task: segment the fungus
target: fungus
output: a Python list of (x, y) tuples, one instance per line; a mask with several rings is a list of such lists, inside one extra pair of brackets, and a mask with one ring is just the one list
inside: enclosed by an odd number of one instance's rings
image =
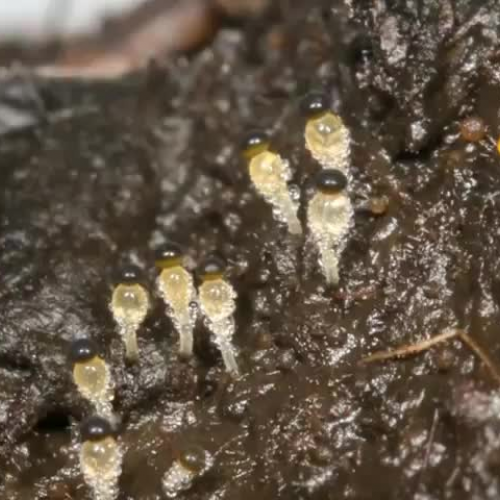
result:
[(206, 261), (202, 267), (200, 275), (202, 282), (199, 288), (199, 301), (202, 312), (206, 318), (206, 325), (214, 335), (215, 341), (221, 352), (226, 369), (230, 373), (237, 376), (239, 372), (235, 357), (234, 349), (231, 342), (235, 330), (234, 313), (236, 308), (235, 303), (236, 294), (234, 289), (230, 283), (224, 278), (225, 263), (218, 258), (212, 257)]
[(73, 379), (81, 395), (92, 403), (97, 413), (109, 417), (112, 415), (113, 384), (109, 368), (106, 363), (98, 354), (97, 347), (93, 341), (87, 338), (83, 338), (75, 341), (71, 344), (69, 356), (73, 367)]
[(248, 169), (251, 181), (257, 191), (273, 208), (273, 214), (280, 221), (286, 224), (290, 233), (296, 235), (302, 234), (302, 227), (297, 216), (298, 206), (290, 194), (287, 184), (291, 177), (289, 162), (276, 153), (269, 150), (270, 144), (268, 137), (263, 132), (253, 132), (246, 137), (242, 146), (243, 155), (248, 162)]
[(189, 447), (182, 451), (177, 459), (173, 463), (169, 470), (165, 474), (162, 481), (163, 491), (168, 498), (176, 498), (180, 493), (189, 489), (192, 485), (196, 478), (200, 477), (210, 469), (213, 463), (213, 459), (209, 453), (200, 447)]
[(82, 440), (79, 457), (80, 461), (80, 467), (86, 483), (93, 491), (94, 500), (115, 500), (118, 496), (119, 490), (118, 485), (118, 481), (122, 468), (122, 453), (121, 446), (115, 438), (113, 430), (109, 421), (99, 416), (92, 416), (85, 421), (81, 427), (81, 438)]
[(125, 344), (127, 361), (137, 362), (139, 357), (137, 339), (137, 330), (143, 322), (147, 314), (149, 307), (149, 295), (147, 290), (140, 282), (141, 271), (135, 266), (130, 266), (120, 271), (118, 278), (119, 283), (114, 289), (110, 306), (114, 319), (118, 326), (119, 332)]
[(308, 226), (320, 254), (320, 261), (326, 280), (328, 284), (337, 284), (339, 280), (339, 260), (346, 244), (347, 235), (353, 221), (353, 209), (347, 193), (347, 178), (341, 171), (330, 169), (321, 171), (316, 177), (315, 182), (316, 192), (309, 203), (307, 214)]
[(157, 285), (159, 292), (167, 307), (168, 313), (171, 318), (174, 325), (179, 334), (180, 340), (179, 353), (181, 357), (188, 358), (192, 356), (193, 350), (193, 331), (196, 319), (196, 309), (193, 305), (196, 300), (196, 292), (193, 279), (190, 273), (183, 267), (182, 258), (182, 251), (178, 245), (170, 243), (158, 249), (155, 260), (156, 266), (160, 269), (160, 273), (157, 279)]
[(328, 102), (327, 98), (324, 94), (315, 92), (309, 94), (304, 97), (301, 103), (301, 108), (303, 113), (307, 120), (305, 130), (305, 138), (306, 146), (315, 160), (319, 162), (324, 169), (338, 169), (343, 171), (347, 175), (349, 166), (350, 148), (350, 134), (342, 119), (331, 111)]

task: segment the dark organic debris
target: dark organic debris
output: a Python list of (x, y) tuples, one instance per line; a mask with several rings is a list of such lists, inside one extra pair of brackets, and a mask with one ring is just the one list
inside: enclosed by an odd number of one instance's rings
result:
[[(113, 373), (117, 438), (124, 451), (119, 499), (162, 499), (165, 474), (179, 464), (192, 472), (183, 499), (313, 499), (440, 498), (496, 500), (500, 494), (498, 468), (500, 443), (499, 392), (472, 349), (498, 366), (500, 310), (500, 153), (490, 144), (500, 136), (499, 48), (497, 29), (500, 7), (494, 0), (420, 1), (279, 1), (280, 8), (246, 23), (239, 20), (219, 31), (213, 42), (194, 54), (174, 56), (137, 74), (106, 83), (36, 79), (34, 89), (16, 87), (7, 100), (21, 118), (0, 139), (0, 497), (10, 500), (89, 499), (78, 464), (78, 425), (93, 410), (75, 386), (67, 348), (76, 338), (91, 338)], [(323, 92), (352, 135), (349, 189), (356, 213), (341, 262), (339, 287), (326, 288), (313, 244), (295, 241), (252, 187), (239, 149), (243, 137), (255, 128), (267, 131), (274, 147), (290, 160), (291, 182), (300, 193), (299, 219), (306, 228), (306, 206), (315, 189), (310, 180), (320, 168), (306, 149), (299, 97), (310, 90)], [(214, 253), (228, 262), (227, 277), (237, 292), (234, 344), (242, 377), (234, 380), (225, 373), (220, 353), (200, 320), (194, 331), (194, 355), (187, 361), (178, 356), (178, 335), (155, 290), (155, 250), (167, 241), (178, 241), (190, 271)], [(136, 364), (127, 364), (109, 307), (117, 267), (132, 262), (145, 271), (144, 285), (151, 293), (151, 310), (137, 332), (140, 356)], [(403, 362), (358, 364), (363, 356), (459, 325), (485, 352), (452, 340)], [(484, 123), (485, 138), (463, 135), (463, 121), (472, 116)]]

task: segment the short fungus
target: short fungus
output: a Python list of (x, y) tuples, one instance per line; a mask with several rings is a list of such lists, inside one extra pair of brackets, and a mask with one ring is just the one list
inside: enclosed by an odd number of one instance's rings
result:
[(214, 335), (215, 341), (221, 352), (225, 365), (227, 371), (236, 376), (239, 374), (232, 340), (235, 330), (234, 314), (236, 307), (235, 301), (236, 293), (233, 287), (224, 277), (225, 267), (225, 263), (221, 260), (215, 257), (211, 257), (205, 261), (201, 269), (200, 275), (202, 282), (199, 288), (199, 302), (201, 310), (206, 319), (206, 324), (209, 329)]
[(190, 489), (196, 479), (204, 475), (213, 465), (213, 458), (207, 451), (197, 446), (193, 446), (182, 451), (169, 469), (165, 474), (162, 481), (163, 491), (168, 498), (176, 498), (180, 493)]
[(120, 445), (115, 436), (111, 425), (109, 421), (99, 416), (93, 416), (84, 421), (81, 427), (81, 443), (79, 457), (81, 470), (86, 483), (92, 491), (94, 500), (115, 500), (119, 493), (118, 482), (122, 469), (122, 461), (123, 453)]
[(121, 270), (118, 279), (119, 282), (116, 286), (113, 291), (110, 307), (113, 316), (125, 345), (127, 361), (137, 362), (139, 358), (139, 353), (137, 339), (137, 331), (145, 319), (150, 305), (149, 295), (147, 290), (141, 283), (141, 271), (135, 266), (129, 266)]
[(330, 169), (321, 171), (315, 178), (315, 185), (316, 191), (309, 203), (307, 214), (308, 226), (312, 237), (319, 251), (321, 266), (328, 284), (336, 285), (339, 281), (339, 260), (347, 242), (347, 234), (353, 223), (353, 209), (347, 191), (347, 177), (339, 170)]
[(242, 147), (242, 153), (248, 163), (249, 176), (256, 190), (273, 208), (273, 213), (278, 220), (286, 224), (290, 233), (294, 235), (302, 235), (302, 228), (297, 215), (298, 205), (292, 198), (287, 184), (291, 177), (289, 162), (276, 153), (270, 150), (269, 138), (263, 132), (251, 132), (244, 140)]
[(312, 92), (304, 97), (301, 103), (302, 112), (306, 118), (305, 134), (304, 134), (306, 146), (315, 160), (319, 162), (322, 167), (326, 169), (337, 169), (343, 171), (347, 176), (348, 172), (350, 157), (350, 134), (341, 117), (333, 113), (330, 108), (327, 97), (322, 93)]
[(114, 397), (113, 385), (110, 370), (105, 361), (98, 355), (97, 346), (93, 341), (87, 338), (76, 339), (71, 345), (69, 355), (73, 370), (73, 379), (78, 389), (82, 396), (93, 404), (96, 412), (100, 415), (108, 417), (112, 416), (112, 401)]
[(164, 245), (157, 250), (155, 258), (156, 267), (160, 270), (157, 280), (158, 291), (166, 305), (168, 313), (179, 335), (180, 341), (179, 353), (182, 358), (190, 358), (193, 353), (193, 334), (196, 318), (196, 301), (196, 291), (193, 278), (183, 265), (183, 256), (181, 248), (172, 242)]

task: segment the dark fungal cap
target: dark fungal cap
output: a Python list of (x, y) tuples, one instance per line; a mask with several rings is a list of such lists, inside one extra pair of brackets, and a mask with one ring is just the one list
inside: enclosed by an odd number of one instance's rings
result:
[(321, 92), (310, 92), (303, 97), (300, 104), (301, 111), (304, 116), (309, 119), (315, 118), (320, 116), (324, 114), (330, 110), (329, 102), (328, 98), (326, 94)]
[(82, 338), (76, 340), (71, 343), (69, 350), (69, 358), (73, 364), (78, 363), (82, 363), (94, 358), (98, 353), (97, 345), (90, 339), (86, 338)]
[(102, 417), (96, 415), (90, 417), (84, 421), (81, 425), (81, 435), (82, 441), (99, 441), (106, 438), (106, 437), (113, 436), (114, 432), (111, 424), (109, 421)]
[(220, 258), (215, 256), (211, 256), (204, 261), (201, 266), (199, 272), (201, 279), (204, 280), (217, 279), (223, 277), (224, 273), (226, 269), (226, 264), (224, 260)]
[(140, 283), (143, 279), (143, 272), (139, 267), (132, 264), (128, 264), (117, 269), (116, 273), (115, 278), (116, 283), (121, 284), (133, 284)]
[(255, 130), (248, 133), (244, 138), (241, 144), (241, 149), (243, 156), (249, 160), (251, 159), (260, 153), (268, 150), (270, 145), (270, 140), (268, 136), (264, 131)]
[(168, 242), (157, 248), (155, 252), (155, 264), (159, 269), (163, 269), (180, 265), (182, 262), (183, 252), (181, 247), (177, 244), (173, 242)]
[(347, 179), (345, 175), (340, 171), (335, 169), (326, 169), (328, 170), (323, 170), (318, 173), (315, 179), (315, 185), (317, 189), (321, 192), (325, 194), (337, 194), (343, 191), (347, 186)]
[(198, 446), (190, 446), (183, 449), (179, 454), (178, 460), (181, 465), (186, 469), (193, 473), (197, 473), (203, 470), (206, 466), (206, 455), (205, 450)]

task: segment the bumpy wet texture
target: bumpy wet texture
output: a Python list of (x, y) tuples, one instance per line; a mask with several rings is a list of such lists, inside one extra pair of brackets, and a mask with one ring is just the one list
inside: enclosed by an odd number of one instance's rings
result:
[[(165, 71), (106, 85), (35, 82), (41, 99), (33, 99), (33, 129), (2, 130), (0, 156), (0, 499), (90, 499), (78, 468), (77, 423), (91, 410), (72, 383), (67, 353), (69, 341), (86, 334), (97, 341), (113, 372), (124, 457), (119, 499), (162, 499), (162, 477), (186, 447), (202, 447), (212, 457), (211, 466), (180, 497), (188, 499), (390, 499), (497, 499), (500, 494), (500, 392), (476, 357), (457, 341), (410, 359), (363, 366), (357, 362), (373, 351), (425, 339), (450, 326), (464, 327), (500, 364), (500, 282), (500, 158), (491, 140), (499, 135), (500, 88), (498, 28), (500, 8), (495, 1), (453, 0), (410, 2), (337, 2), (317, 1), (291, 3), (286, 13), (274, 13), (245, 30), (221, 31), (212, 46), (189, 58), (173, 60)], [(296, 98), (308, 88), (325, 88), (353, 134), (351, 195), (357, 208), (354, 227), (341, 263), (340, 288), (325, 289), (313, 245), (288, 236), (250, 184), (237, 148), (244, 133), (256, 125), (270, 130), (277, 151), (292, 162), (293, 182), (302, 189), (301, 220), (311, 189), (307, 179), (320, 168), (304, 148), (303, 125)], [(200, 321), (196, 329), (195, 358), (188, 364), (177, 359), (177, 335), (158, 296), (139, 334), (140, 365), (126, 366), (122, 345), (108, 307), (116, 264), (130, 259), (148, 271), (150, 291), (154, 284), (153, 248), (170, 237), (186, 246), (192, 265), (215, 251), (230, 261), (230, 279), (239, 293), (236, 337), (242, 378), (233, 382), (224, 374), (221, 357)], [(464, 133), (459, 124), (472, 115), (482, 120), (486, 135)]]

